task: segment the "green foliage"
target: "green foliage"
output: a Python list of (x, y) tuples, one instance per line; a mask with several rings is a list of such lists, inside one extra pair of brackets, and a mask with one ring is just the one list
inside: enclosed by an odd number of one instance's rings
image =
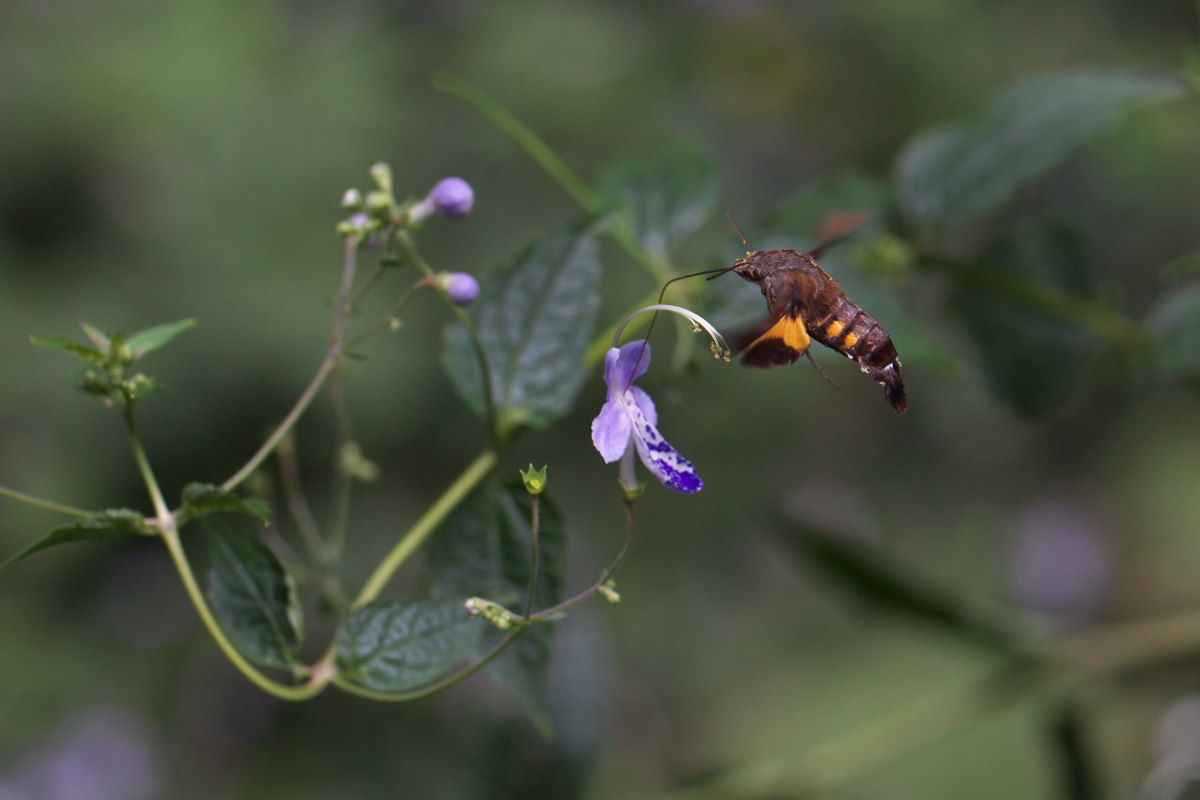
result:
[(379, 601), (354, 611), (343, 620), (336, 635), (337, 666), (345, 678), (367, 689), (388, 693), (401, 693), (419, 688), (448, 673), (469, 654), (483, 630), (484, 623), (466, 616), (461, 599)]
[(179, 523), (181, 527), (189, 521), (208, 514), (224, 512), (233, 512), (247, 514), (266, 524), (270, 523), (271, 511), (270, 505), (260, 498), (242, 497), (233, 491), (211, 484), (191, 483), (184, 487), (182, 494), (182, 506)]
[[(488, 482), (475, 491), (436, 531), (428, 547), (428, 566), (434, 595), (449, 597), (484, 596), (514, 609), (523, 609), (529, 601), (532, 538), (530, 494), (520, 485), (498, 485)], [(545, 685), (553, 628), (548, 625), (535, 625), (525, 629), (514, 642), (487, 670), (516, 693), (526, 711), (543, 731), (550, 730)], [(556, 605), (562, 599), (566, 534), (561, 515), (544, 494), (538, 498), (540, 510), (537, 543), (538, 565), (532, 607), (534, 611)], [(491, 648), (500, 632), (491, 632), (481, 645), (481, 651)]]
[(924, 132), (915, 137), (900, 155), (897, 168), (898, 195), (903, 211), (916, 222), (930, 228), (968, 222), (999, 207), (1030, 181), (1049, 170), (1082, 145), (1112, 128), (1128, 113), (1141, 106), (1183, 96), (1183, 87), (1177, 79), (1126, 73), (1094, 72), (1072, 72), (1035, 77), (1022, 83), (991, 104), (975, 122)]
[(68, 524), (56, 527), (46, 535), (36, 540), (12, 556), (0, 563), (0, 570), (37, 552), (57, 545), (74, 542), (103, 539), (117, 536), (133, 534), (149, 535), (154, 532), (142, 514), (134, 510), (126, 508), (116, 508), (93, 513)]
[(283, 669), (293, 669), (299, 666), (299, 655), (304, 636), (302, 612), (293, 579), (255, 531), (243, 522), (235, 525), (234, 520), (210, 518), (195, 523), (205, 532), (210, 554), (208, 594), (214, 614), (238, 651), (256, 664)]
[[(123, 411), (136, 464), (154, 509), (153, 521), (130, 509), (84, 512), (0, 488), (1, 494), (79, 517), (22, 549), (0, 567), (57, 544), (133, 533), (160, 537), (209, 631), (249, 681), (283, 699), (307, 700), (330, 686), (377, 699), (408, 700), (443, 689), (481, 668), (509, 688), (540, 732), (549, 735), (554, 714), (547, 685), (557, 621), (578, 602), (600, 593), (615, 603), (620, 597), (606, 581), (623, 561), (628, 545), (596, 584), (564, 601), (566, 534), (564, 516), (545, 494), (546, 468), (521, 473), (525, 484), (502, 484), (494, 473), (515, 457), (512, 446), (528, 428), (549, 428), (569, 416), (611, 337), (593, 335), (601, 303), (601, 235), (608, 235), (653, 277), (647, 293), (688, 266), (671, 262), (677, 246), (709, 222), (720, 192), (716, 162), (695, 145), (675, 142), (610, 167), (594, 190), (511, 112), (459, 78), (440, 76), (438, 86), (468, 101), (500, 126), (580, 204), (586, 220), (542, 235), (513, 260), (484, 276), (480, 293), (446, 309), (457, 317), (442, 336), (441, 365), (470, 410), (488, 420), (492, 443), (423, 511), (408, 506), (419, 488), (401, 493), (414, 523), (397, 536), (357, 594), (347, 591), (342, 565), (362, 565), (352, 534), (374, 522), (352, 512), (351, 478), (376, 477), (353, 432), (344, 380), (352, 349), (383, 330), (403, 330), (408, 302), (446, 302), (447, 292), (416, 246), (417, 234), (435, 219), (422, 199), (398, 201), (390, 166), (371, 167), (376, 190), (347, 192), (338, 232), (346, 249), (342, 286), (332, 305), (329, 349), (307, 388), (257, 452), (224, 483), (187, 483), (178, 510), (168, 508), (133, 420), (133, 404), (158, 388), (157, 380), (129, 368), (195, 324), (191, 318), (126, 335), (82, 325), (87, 342), (34, 337), (34, 344), (66, 352), (81, 361), (81, 386)], [(1052, 411), (1087, 382), (1086, 366), (1119, 351), (1146, 358), (1151, 344), (1163, 379), (1200, 387), (1200, 293), (1190, 284), (1172, 286), (1139, 324), (1097, 297), (1092, 243), (1081, 232), (1015, 203), (1022, 189), (1137, 110), (1182, 95), (1180, 81), (1125, 73), (1074, 72), (1029, 79), (990, 105), (973, 121), (916, 134), (897, 159), (891, 181), (839, 166), (799, 187), (762, 221), (743, 221), (755, 248), (821, 246), (831, 215), (866, 215), (862, 227), (820, 259), (848, 296), (888, 328), (916, 384), (928, 381), (931, 365), (957, 365), (949, 347), (969, 336), (983, 380), (998, 401), (1029, 419)], [(1052, 634), (1027, 642), (1032, 616), (981, 611), (940, 581), (845, 536), (808, 531), (787, 541), (806, 561), (861, 601), (903, 622), (933, 627), (1009, 668), (1015, 661), (1080, 682), (1110, 667), (1056, 648)], [(893, 435), (876, 422), (836, 411), (829, 421), (797, 413), (785, 427), (824, 438), (827, 448), (792, 460), (834, 481), (842, 471), (866, 492), (894, 479), (870, 460), (894, 466), (927, 444), (929, 431), (910, 424)], [(334, 422), (328, 524), (309, 505), (291, 432), (323, 388), (331, 388)], [(257, 522), (276, 525), (296, 569), (333, 636), (322, 656), (304, 659), (305, 627), (296, 580), (262, 538)], [(718, 323), (739, 326), (764, 314), (758, 289), (730, 276), (712, 285), (706, 297)], [(274, 520), (267, 501), (245, 494), (244, 484), (273, 453), (279, 455), (279, 487), (261, 479), (253, 491), (279, 493), (289, 516)], [(192, 521), (205, 535), (210, 556), (206, 593), (194, 578), (180, 533)], [(363, 298), (399, 275), (404, 283), (386, 316), (363, 326)], [(742, 399), (710, 408), (724, 414), (715, 453), (740, 434), (727, 420), (762, 424)], [(402, 598), (377, 598), (419, 550), (427, 573)], [(1167, 266), (1161, 277), (1183, 283), (1197, 272), (1194, 254)], [(910, 745), (903, 735), (865, 735), (869, 745), (902, 750)], [(601, 322), (611, 332), (645, 309), (622, 309)], [(1011, 692), (1035, 703), (1044, 689), (1031, 680)], [(586, 431), (581, 426), (556, 433), (586, 449)], [(726, 598), (694, 597), (724, 615)], [(833, 775), (852, 760), (833, 747)], [(625, 494), (631, 536), (635, 492)], [(252, 665), (285, 671), (286, 680), (268, 676)], [(685, 346), (676, 352), (677, 367), (690, 361)], [(977, 707), (963, 702), (953, 711), (961, 717)], [(770, 620), (737, 620), (747, 630)], [(748, 650), (723, 658), (755, 658)]]
[(594, 239), (595, 223), (586, 222), (547, 235), (508, 266), (492, 272), (481, 283), (481, 298), (471, 306), (470, 317), (487, 363), (488, 378), (485, 385), (471, 333), (459, 323), (451, 326), (444, 337), (442, 363), (468, 407), (481, 416), (489, 413), (489, 402), (495, 413), (494, 428), (501, 441), (523, 426), (545, 427), (568, 411), (588, 372), (584, 359), (599, 302), (598, 285), (601, 273)]
[(1027, 225), (1013, 231), (982, 256), (978, 270), (966, 276), (954, 298), (954, 307), (978, 348), (983, 377), (998, 397), (1024, 415), (1035, 416), (1056, 407), (1069, 391), (1078, 386), (1081, 373), (1098, 344), (1091, 332), (1036, 304), (1036, 299), (1018, 292), (1006, 293), (1003, 288), (1024, 280), (1027, 286), (1046, 287), (1067, 296), (1087, 297), (1086, 253), (1078, 235), (1073, 230), (1057, 225)]
[(83, 391), (100, 397), (106, 404), (116, 406), (133, 403), (158, 390), (161, 386), (155, 379), (141, 373), (127, 375), (127, 370), (145, 355), (164, 346), (181, 333), (195, 326), (196, 320), (186, 319), (149, 328), (128, 336), (122, 331), (110, 336), (87, 323), (80, 324), (91, 343), (91, 347), (63, 338), (30, 337), (33, 344), (70, 353), (84, 362), (78, 376), (78, 384)]
[(661, 145), (646, 155), (616, 163), (607, 170), (600, 180), (600, 193), (621, 209), (620, 217), (648, 251), (660, 258), (665, 258), (672, 249), (694, 232), (710, 218), (716, 203), (718, 190), (718, 176), (716, 168), (708, 154), (688, 142), (674, 142)]
[(1167, 295), (1160, 300), (1147, 316), (1154, 338), (1153, 351), (1163, 374), (1170, 379), (1184, 382), (1200, 390), (1200, 286), (1188, 285)]

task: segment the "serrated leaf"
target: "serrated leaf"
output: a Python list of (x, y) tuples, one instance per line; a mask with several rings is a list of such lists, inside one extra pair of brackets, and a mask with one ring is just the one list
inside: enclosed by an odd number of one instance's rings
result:
[(197, 325), (197, 320), (192, 318), (147, 328), (131, 335), (126, 339), (125, 344), (132, 352), (135, 360), (165, 345), (181, 333)]
[(31, 343), (37, 346), (62, 350), (70, 353), (90, 363), (99, 364), (106, 358), (105, 353), (95, 349), (68, 339), (59, 337), (47, 338), (30, 336)]
[[(513, 263), (492, 273), (481, 282), (481, 296), (469, 309), (489, 365), (488, 383), (497, 415), (496, 431), (502, 438), (521, 426), (544, 427), (568, 411), (587, 373), (585, 355), (599, 302), (598, 287), (600, 272), (591, 222), (554, 232), (535, 244)], [(443, 340), (442, 363), (459, 393), (474, 412), (487, 414), (483, 378), (470, 336), (461, 324), (449, 326)]]
[(143, 515), (135, 510), (124, 508), (118, 508), (98, 512), (65, 525), (54, 528), (50, 533), (36, 540), (0, 564), (0, 570), (37, 552), (60, 544), (81, 541), (102, 539), (120, 535), (139, 534), (145, 535), (152, 532)]
[(985, 254), (979, 266), (985, 282), (964, 282), (954, 296), (953, 305), (981, 354), (976, 361), (985, 382), (1001, 400), (1025, 416), (1035, 416), (1053, 408), (1077, 382), (1088, 355), (1097, 345), (1095, 334), (1053, 313), (1052, 298), (1037, 305), (1022, 300), (1019, 292), (1001, 291), (1007, 282), (1017, 286), (1045, 287), (1065, 297), (1081, 297), (1087, 294), (1086, 258), (1080, 238), (1072, 229), (1052, 224), (1030, 225), (1017, 229)]
[(999, 207), (1029, 182), (1057, 164), (1079, 147), (1113, 127), (1128, 113), (1141, 106), (1183, 95), (1183, 85), (1177, 78), (1113, 72), (1073, 72), (1040, 76), (1023, 82), (993, 103), (976, 122), (919, 133), (901, 152), (896, 169), (898, 196), (902, 208), (909, 217), (927, 226), (940, 226), (969, 221)]
[[(500, 603), (519, 614), (524, 612), (530, 575), (531, 499), (522, 486), (485, 484), (473, 493), (433, 534), (426, 552), (434, 594), (461, 599), (471, 596), (480, 596)], [(550, 731), (545, 684), (554, 625), (538, 624), (527, 627), (512, 645), (486, 668), (490, 674), (510, 688), (540, 731)], [(565, 567), (565, 530), (560, 513), (543, 493), (539, 502), (539, 557), (534, 612), (561, 602)], [(480, 651), (491, 648), (501, 634), (491, 630), (480, 645)]]
[(448, 673), (473, 650), (486, 624), (468, 615), (461, 600), (453, 599), (378, 601), (356, 610), (343, 620), (336, 635), (337, 663), (342, 674), (359, 685), (381, 692), (402, 692), (418, 688)]
[(209, 601), (221, 627), (239, 652), (248, 659), (264, 666), (288, 669), (298, 665), (303, 636), (302, 612), (292, 579), (270, 549), (260, 539), (256, 530), (208, 517), (197, 523), (206, 532), (211, 558), (208, 585)]
[(188, 521), (209, 514), (221, 512), (234, 512), (247, 514), (256, 518), (266, 524), (270, 522), (271, 508), (267, 502), (259, 498), (240, 496), (234, 492), (213, 484), (191, 483), (184, 487), (182, 494), (182, 510), (180, 522), (181, 526)]
[(616, 163), (608, 168), (600, 181), (600, 194), (621, 209), (620, 216), (647, 249), (659, 256), (666, 256), (670, 250), (701, 226), (711, 215), (717, 199), (718, 175), (711, 158), (694, 144), (685, 142), (663, 143), (646, 155)]
[[(519, 611), (523, 610), (529, 582), (531, 531), (531, 507), (528, 493), (520, 486), (499, 486), (489, 481), (477, 489), (442, 523), (431, 537), (426, 549), (433, 594), (440, 596), (481, 596)], [(556, 604), (561, 599), (565, 560), (565, 535), (561, 518), (553, 504), (542, 494), (539, 518), (539, 567), (534, 609)]]

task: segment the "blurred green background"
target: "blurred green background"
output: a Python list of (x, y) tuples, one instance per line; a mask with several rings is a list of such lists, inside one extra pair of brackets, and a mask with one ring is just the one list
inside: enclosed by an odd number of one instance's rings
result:
[[(1096, 356), (1042, 415), (1022, 416), (986, 389), (987, 361), (967, 337), (946, 281), (925, 275), (902, 283), (911, 346), (893, 329), (907, 372), (912, 411), (893, 416), (876, 387), (831, 353), (816, 354), (842, 388), (834, 391), (805, 365), (760, 373), (705, 361), (693, 375), (667, 382), (668, 333), (649, 379), (669, 439), (698, 465), (710, 488), (691, 498), (652, 488), (638, 504), (638, 546), (620, 576), (622, 606), (588, 605), (561, 624), (552, 683), (558, 736), (543, 742), (506, 693), (480, 676), (435, 699), (389, 707), (330, 692), (307, 705), (280, 705), (242, 680), (199, 627), (157, 542), (88, 544), (45, 552), (0, 575), (0, 798), (654, 798), (754, 764), (817, 764), (848, 798), (1067, 797), (1072, 764), (1086, 766), (1111, 796), (1178, 796), (1160, 779), (1172, 740), (1200, 741), (1194, 703), (1200, 645), (1151, 669), (1085, 685), (1073, 706), (1030, 691), (993, 703), (977, 687), (1001, 662), (992, 650), (864, 601), (853, 580), (832, 580), (795, 546), (804, 529), (844, 534), (965, 615), (1080, 632), (1200, 607), (1200, 412), (1188, 384), (1163, 381), (1153, 364)], [(323, 354), (340, 270), (339, 199), (379, 159), (393, 164), (398, 194), (422, 195), (441, 176), (462, 175), (476, 187), (476, 211), (463, 222), (429, 224), (419, 238), (434, 267), (484, 274), (540, 234), (582, 216), (561, 190), (502, 134), (430, 83), (435, 69), (463, 75), (511, 108), (587, 178), (664, 140), (690, 140), (713, 157), (723, 180), (718, 206), (780, 246), (803, 244), (811, 229), (784, 238), (766, 221), (806, 184), (851, 169), (886, 181), (900, 146), (919, 130), (973, 114), (1023, 76), (1073, 66), (1176, 73), (1200, 29), (1191, 3), (922, 1), (830, 4), (707, 0), (657, 2), (161, 3), (9, 2), (0, 12), (0, 483), (81, 507), (147, 506), (117, 418), (69, 386), (70, 360), (30, 346), (27, 335), (74, 336), (80, 319), (112, 331), (196, 316), (201, 325), (146, 363), (167, 388), (143, 406), (142, 431), (169, 497), (191, 480), (219, 482), (244, 462), (304, 386)], [(1021, 202), (1080, 231), (1089, 279), (1106, 301), (1141, 321), (1166, 289), (1160, 268), (1198, 248), (1200, 110), (1191, 100), (1138, 113), (1037, 184)], [(397, 336), (374, 341), (347, 381), (358, 431), (383, 477), (358, 493), (348, 568), (353, 586), (474, 454), (486, 431), (457, 401), (437, 362), (444, 308), (416, 303)], [(571, 417), (518, 443), (504, 469), (545, 463), (570, 527), (571, 585), (586, 585), (621, 544), (623, 520), (611, 469), (592, 450), (587, 429), (604, 396), (598, 374)], [(726, 265), (742, 248), (719, 213), (679, 251), (679, 270)], [(298, 433), (315, 503), (328, 487), (330, 416), (322, 403)], [(603, 325), (653, 288), (646, 276), (609, 247)], [(56, 517), (6, 500), (0, 507), (0, 547), (11, 553), (58, 522)], [(1014, 211), (964, 233), (961, 247), (1019, 223)], [(765, 776), (725, 796), (794, 796)]]

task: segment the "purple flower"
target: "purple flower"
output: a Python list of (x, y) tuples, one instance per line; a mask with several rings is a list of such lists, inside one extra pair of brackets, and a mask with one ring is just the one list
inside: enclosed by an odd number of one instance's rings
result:
[(593, 443), (607, 464), (622, 459), (621, 481), (627, 492), (634, 492), (637, 487), (632, 475), (632, 454), (635, 449), (643, 464), (664, 486), (677, 492), (692, 493), (700, 491), (704, 485), (694, 466), (669, 444), (658, 431), (656, 407), (647, 392), (631, 384), (649, 368), (651, 350), (644, 340), (637, 340), (608, 350), (605, 361), (605, 378), (608, 388), (607, 400), (592, 424)]
[(438, 182), (429, 194), (428, 198), (436, 212), (449, 219), (458, 219), (466, 216), (473, 209), (474, 195), (471, 185), (463, 179), (456, 177), (447, 177)]
[(458, 272), (445, 274), (441, 280), (442, 286), (451, 302), (464, 306), (473, 302), (479, 294), (480, 288), (477, 280), (469, 274)]

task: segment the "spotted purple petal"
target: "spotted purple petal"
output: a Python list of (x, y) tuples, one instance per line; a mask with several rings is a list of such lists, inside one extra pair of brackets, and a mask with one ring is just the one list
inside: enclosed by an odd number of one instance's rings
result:
[(694, 493), (703, 489), (704, 485), (694, 466), (667, 442), (652, 423), (648, 421), (640, 408), (632, 403), (624, 407), (632, 423), (634, 440), (640, 458), (648, 470), (667, 488), (684, 493)]
[(641, 412), (649, 423), (656, 426), (658, 423), (658, 419), (656, 407), (651, 397), (643, 390), (637, 386), (633, 386), (628, 390), (627, 395)]

